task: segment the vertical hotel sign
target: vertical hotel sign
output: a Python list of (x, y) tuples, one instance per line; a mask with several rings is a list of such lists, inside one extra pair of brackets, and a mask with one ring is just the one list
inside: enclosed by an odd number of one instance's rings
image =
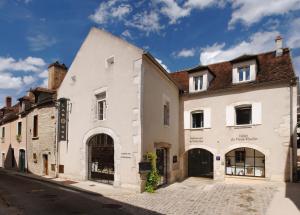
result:
[(67, 139), (67, 105), (67, 99), (65, 98), (60, 98), (59, 101), (58, 119), (58, 141), (66, 141)]

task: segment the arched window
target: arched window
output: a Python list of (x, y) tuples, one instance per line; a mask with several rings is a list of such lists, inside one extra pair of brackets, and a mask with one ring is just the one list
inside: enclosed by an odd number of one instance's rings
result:
[(238, 148), (229, 152), (225, 155), (226, 163), (226, 167), (225, 171), (226, 175), (248, 176), (259, 177), (265, 177), (265, 155), (259, 151), (251, 148)]

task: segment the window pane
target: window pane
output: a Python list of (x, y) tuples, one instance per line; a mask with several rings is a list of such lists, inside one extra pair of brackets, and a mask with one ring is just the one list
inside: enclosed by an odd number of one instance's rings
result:
[(203, 76), (200, 76), (199, 79), (199, 83), (200, 81), (199, 86), (199, 90), (203, 89)]
[(201, 112), (197, 113), (193, 113), (192, 116), (192, 128), (199, 128), (203, 127), (203, 113)]
[(169, 102), (167, 102), (164, 106), (164, 125), (169, 125)]
[(243, 81), (243, 71), (240, 67), (239, 72), (239, 81)]
[(246, 67), (245, 70), (246, 76), (246, 80), (250, 80), (250, 67)]
[(199, 77), (194, 77), (194, 89), (197, 90), (198, 90), (199, 86), (199, 80), (198, 82)]
[(237, 125), (246, 124), (251, 124), (251, 111), (252, 113), (251, 109), (253, 108), (249, 107), (238, 107), (240, 108), (236, 108), (236, 123)]

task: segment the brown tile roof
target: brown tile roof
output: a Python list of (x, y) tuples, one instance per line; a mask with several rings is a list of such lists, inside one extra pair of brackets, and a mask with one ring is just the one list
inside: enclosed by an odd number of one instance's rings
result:
[[(283, 55), (278, 57), (275, 56), (275, 52), (269, 52), (256, 55), (244, 55), (240, 57), (233, 60), (234, 62), (251, 58), (257, 58), (258, 68), (257, 78), (255, 81), (243, 84), (232, 84), (232, 61), (223, 62), (209, 65), (208, 66), (209, 69), (215, 76), (211, 82), (207, 91), (222, 90), (222, 89), (237, 88), (244, 87), (250, 85), (256, 85), (262, 83), (283, 81), (290, 82), (291, 80), (295, 80), (296, 77), (293, 68), (290, 55), (290, 51), (286, 48), (283, 52)], [(172, 78), (182, 87), (182, 90), (187, 91), (189, 90), (189, 72), (193, 71), (194, 72), (197, 67), (192, 69), (171, 73)], [(200, 69), (203, 67), (199, 67)]]

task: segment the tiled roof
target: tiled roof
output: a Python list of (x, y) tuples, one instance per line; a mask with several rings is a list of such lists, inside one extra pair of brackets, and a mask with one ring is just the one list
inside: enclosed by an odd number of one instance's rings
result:
[[(255, 85), (260, 83), (275, 82), (284, 81), (289, 82), (295, 79), (295, 74), (293, 68), (289, 49), (285, 48), (283, 52), (283, 55), (278, 57), (275, 56), (275, 51), (256, 55), (244, 55), (231, 61), (224, 62), (208, 65), (207, 66), (209, 69), (215, 76), (210, 83), (207, 91), (221, 90), (224, 89), (246, 87), (244, 86)], [(256, 58), (258, 65), (258, 70), (257, 77), (255, 81), (243, 84), (232, 84), (232, 69), (233, 61), (236, 62), (236, 60), (249, 60), (249, 58)], [(187, 92), (189, 89), (189, 72), (194, 72), (197, 68), (196, 66), (195, 68), (172, 73), (171, 74), (172, 78), (181, 86), (183, 90)], [(199, 70), (200, 70), (204, 67), (201, 66)]]

